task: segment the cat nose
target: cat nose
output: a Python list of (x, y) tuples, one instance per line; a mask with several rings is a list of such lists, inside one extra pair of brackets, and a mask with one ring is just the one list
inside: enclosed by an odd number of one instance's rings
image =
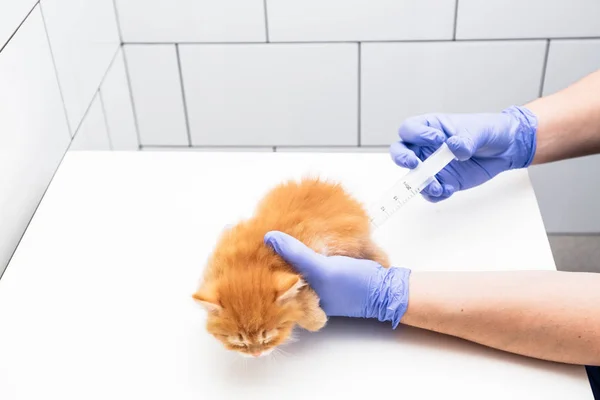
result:
[(251, 353), (253, 355), (251, 356), (258, 357), (262, 354), (261, 353), (260, 351), (256, 351)]

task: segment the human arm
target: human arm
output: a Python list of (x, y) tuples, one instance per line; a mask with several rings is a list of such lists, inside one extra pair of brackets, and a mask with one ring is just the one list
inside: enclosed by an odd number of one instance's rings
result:
[(402, 124), (399, 130), (400, 141), (392, 144), (390, 151), (393, 160), (401, 167), (415, 168), (419, 159), (424, 160), (445, 141), (460, 161), (453, 161), (436, 176), (437, 180), (428, 186), (423, 192), (424, 197), (431, 201), (439, 201), (450, 197), (454, 192), (478, 186), (504, 171), (527, 167), (532, 164), (537, 164), (592, 154), (600, 153), (600, 71), (596, 71), (560, 92), (533, 101), (523, 106), (512, 106), (498, 113), (462, 114), (430, 114), (411, 117)]
[[(387, 279), (393, 268), (388, 270), (369, 260), (358, 260), (346, 257), (325, 257), (317, 254), (292, 237), (279, 232), (270, 232), (265, 238), (266, 243), (300, 272), (321, 298), (321, 305), (328, 315), (373, 318), (391, 322), (393, 327), (397, 322), (458, 337), (502, 350), (540, 359), (577, 364), (600, 365), (600, 274), (571, 273), (544, 271), (484, 272), (425, 272), (400, 270)], [(374, 315), (373, 310), (381, 311)]]
[(458, 337), (508, 352), (546, 360), (583, 365), (600, 365), (600, 274), (547, 271), (461, 272), (412, 272), (410, 282), (409, 306), (401, 322), (405, 324)]
[(525, 105), (530, 110), (538, 117), (537, 146), (533, 164), (538, 164), (566, 159), (600, 153), (600, 69), (560, 91), (545, 97), (537, 99)]

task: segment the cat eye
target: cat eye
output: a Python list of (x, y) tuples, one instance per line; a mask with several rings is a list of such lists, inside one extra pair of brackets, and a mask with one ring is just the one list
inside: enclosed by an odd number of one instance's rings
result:
[(266, 344), (270, 343), (273, 339), (273, 337), (272, 336), (268, 336), (266, 331), (263, 331), (262, 333), (262, 337), (261, 344), (265, 345)]

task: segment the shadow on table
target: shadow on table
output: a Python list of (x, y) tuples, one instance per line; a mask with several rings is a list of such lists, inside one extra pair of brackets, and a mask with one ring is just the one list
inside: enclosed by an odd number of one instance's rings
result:
[[(456, 358), (460, 358), (462, 362), (481, 363), (499, 362), (523, 369), (536, 369), (544, 372), (577, 379), (581, 374), (578, 368), (570, 365), (544, 361), (516, 355), (500, 351), (457, 338), (411, 327), (400, 326), (395, 331), (391, 330), (390, 325), (367, 320), (335, 318), (331, 320), (325, 329), (314, 334), (300, 329), (297, 333), (298, 342), (282, 346), (285, 353), (258, 359), (243, 359), (230, 363), (230, 374), (236, 377), (237, 383), (253, 385), (267, 383), (293, 363), (316, 364), (320, 363), (319, 354), (330, 351), (336, 352), (335, 346), (346, 350), (352, 346), (364, 346), (365, 352), (371, 352), (373, 347), (378, 347), (381, 354), (372, 356), (373, 360), (383, 357), (402, 357), (409, 348), (413, 354), (415, 348), (419, 348), (419, 354), (423, 354), (434, 363), (450, 363)], [(340, 362), (352, 363), (352, 358), (343, 360), (344, 354), (340, 352)], [(360, 362), (370, 362), (369, 355)], [(369, 346), (375, 341), (379, 346)], [(380, 344), (386, 344), (385, 348), (381, 348)], [(354, 353), (347, 356), (353, 357)]]

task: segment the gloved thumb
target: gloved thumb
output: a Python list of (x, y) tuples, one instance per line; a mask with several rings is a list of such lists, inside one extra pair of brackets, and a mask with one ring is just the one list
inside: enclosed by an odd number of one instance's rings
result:
[(459, 135), (461, 134), (450, 137), (446, 142), (449, 148), (459, 161), (464, 161), (470, 159), (475, 153), (479, 147), (471, 137), (467, 135)]
[(293, 266), (298, 272), (310, 281), (310, 276), (314, 274), (312, 273), (321, 266), (324, 256), (318, 254), (298, 240), (291, 236), (285, 233), (277, 231), (271, 231), (266, 234), (264, 238), (265, 244), (269, 246), (280, 256), (287, 262)]

